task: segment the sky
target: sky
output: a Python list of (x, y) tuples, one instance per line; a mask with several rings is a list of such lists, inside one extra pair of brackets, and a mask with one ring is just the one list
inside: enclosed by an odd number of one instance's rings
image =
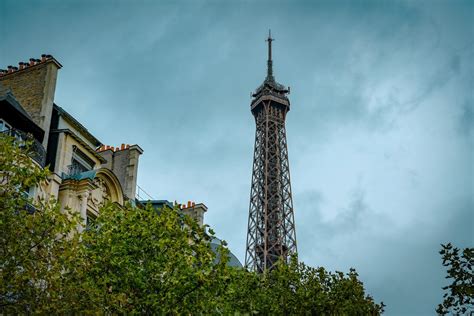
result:
[(441, 289), (447, 282), (438, 252), (442, 243), (451, 242), (459, 247), (474, 246), (474, 3), (470, 1), (112, 1), (20, 1), (2, 0), (0, 4), (0, 68), (47, 53), (53, 55), (63, 66), (58, 75), (55, 102), (71, 114), (106, 145), (138, 144), (145, 150), (140, 159), (138, 182), (143, 189), (156, 199), (203, 202), (209, 207), (204, 219), (229, 246), (240, 260), (244, 261), (255, 128), (255, 123), (250, 111), (250, 95), (262, 82), (266, 73), (266, 36), (270, 27), (275, 40), (273, 44), (274, 74), (278, 82), (291, 86), (291, 108), (286, 123), (299, 259), (307, 264), (347, 272), (351, 266), (356, 268), (368, 293), (386, 304), (386, 315), (432, 315), (443, 294)]

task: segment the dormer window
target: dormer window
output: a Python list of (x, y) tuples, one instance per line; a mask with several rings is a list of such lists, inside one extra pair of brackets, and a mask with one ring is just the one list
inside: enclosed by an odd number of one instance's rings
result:
[(95, 164), (93, 160), (86, 155), (85, 153), (80, 150), (74, 144), (73, 148), (73, 152), (72, 157), (71, 164), (69, 167), (69, 173), (70, 175), (77, 174), (84, 172), (89, 171), (93, 169)]

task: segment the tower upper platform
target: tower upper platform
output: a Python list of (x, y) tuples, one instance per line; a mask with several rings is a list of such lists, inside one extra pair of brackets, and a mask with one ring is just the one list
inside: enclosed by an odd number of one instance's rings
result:
[(269, 30), (269, 35), (267, 40), (268, 44), (267, 76), (264, 81), (256, 90), (252, 95), (251, 109), (252, 113), (260, 103), (265, 100), (272, 100), (286, 106), (289, 112), (290, 103), (287, 95), (290, 91), (289, 87), (286, 87), (276, 81), (273, 75), (272, 47), (272, 42), (275, 40), (271, 37), (271, 33)]

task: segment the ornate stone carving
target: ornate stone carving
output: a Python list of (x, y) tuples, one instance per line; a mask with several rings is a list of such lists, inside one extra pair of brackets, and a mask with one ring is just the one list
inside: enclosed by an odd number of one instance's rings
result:
[(103, 203), (108, 200), (110, 199), (110, 194), (104, 180), (99, 178), (95, 178), (93, 182), (97, 188), (93, 190), (92, 190), (91, 194), (89, 198), (93, 206), (98, 207)]

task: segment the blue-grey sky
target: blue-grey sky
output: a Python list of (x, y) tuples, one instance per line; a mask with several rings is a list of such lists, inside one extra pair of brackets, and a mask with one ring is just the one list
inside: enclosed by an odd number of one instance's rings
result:
[(369, 293), (387, 304), (387, 315), (431, 315), (442, 298), (442, 287), (446, 282), (438, 251), (441, 243), (450, 241), (460, 247), (473, 246), (474, 208), (474, 3), (470, 1), (123, 1), (4, 1), (0, 1), (0, 61), (2, 68), (44, 53), (52, 54), (64, 65), (59, 74), (55, 101), (81, 122), (105, 144), (138, 143), (144, 150), (139, 167), (139, 184), (156, 199), (204, 202), (209, 208), (205, 219), (230, 246), (240, 260), (244, 259), (255, 123), (250, 111), (250, 93), (264, 80), (266, 63), (265, 37), (270, 27), (274, 36), (274, 70), (277, 81), (291, 86), (291, 110), (286, 119), (298, 244), (300, 259), (310, 265), (345, 271), (352, 267), (356, 268)]

